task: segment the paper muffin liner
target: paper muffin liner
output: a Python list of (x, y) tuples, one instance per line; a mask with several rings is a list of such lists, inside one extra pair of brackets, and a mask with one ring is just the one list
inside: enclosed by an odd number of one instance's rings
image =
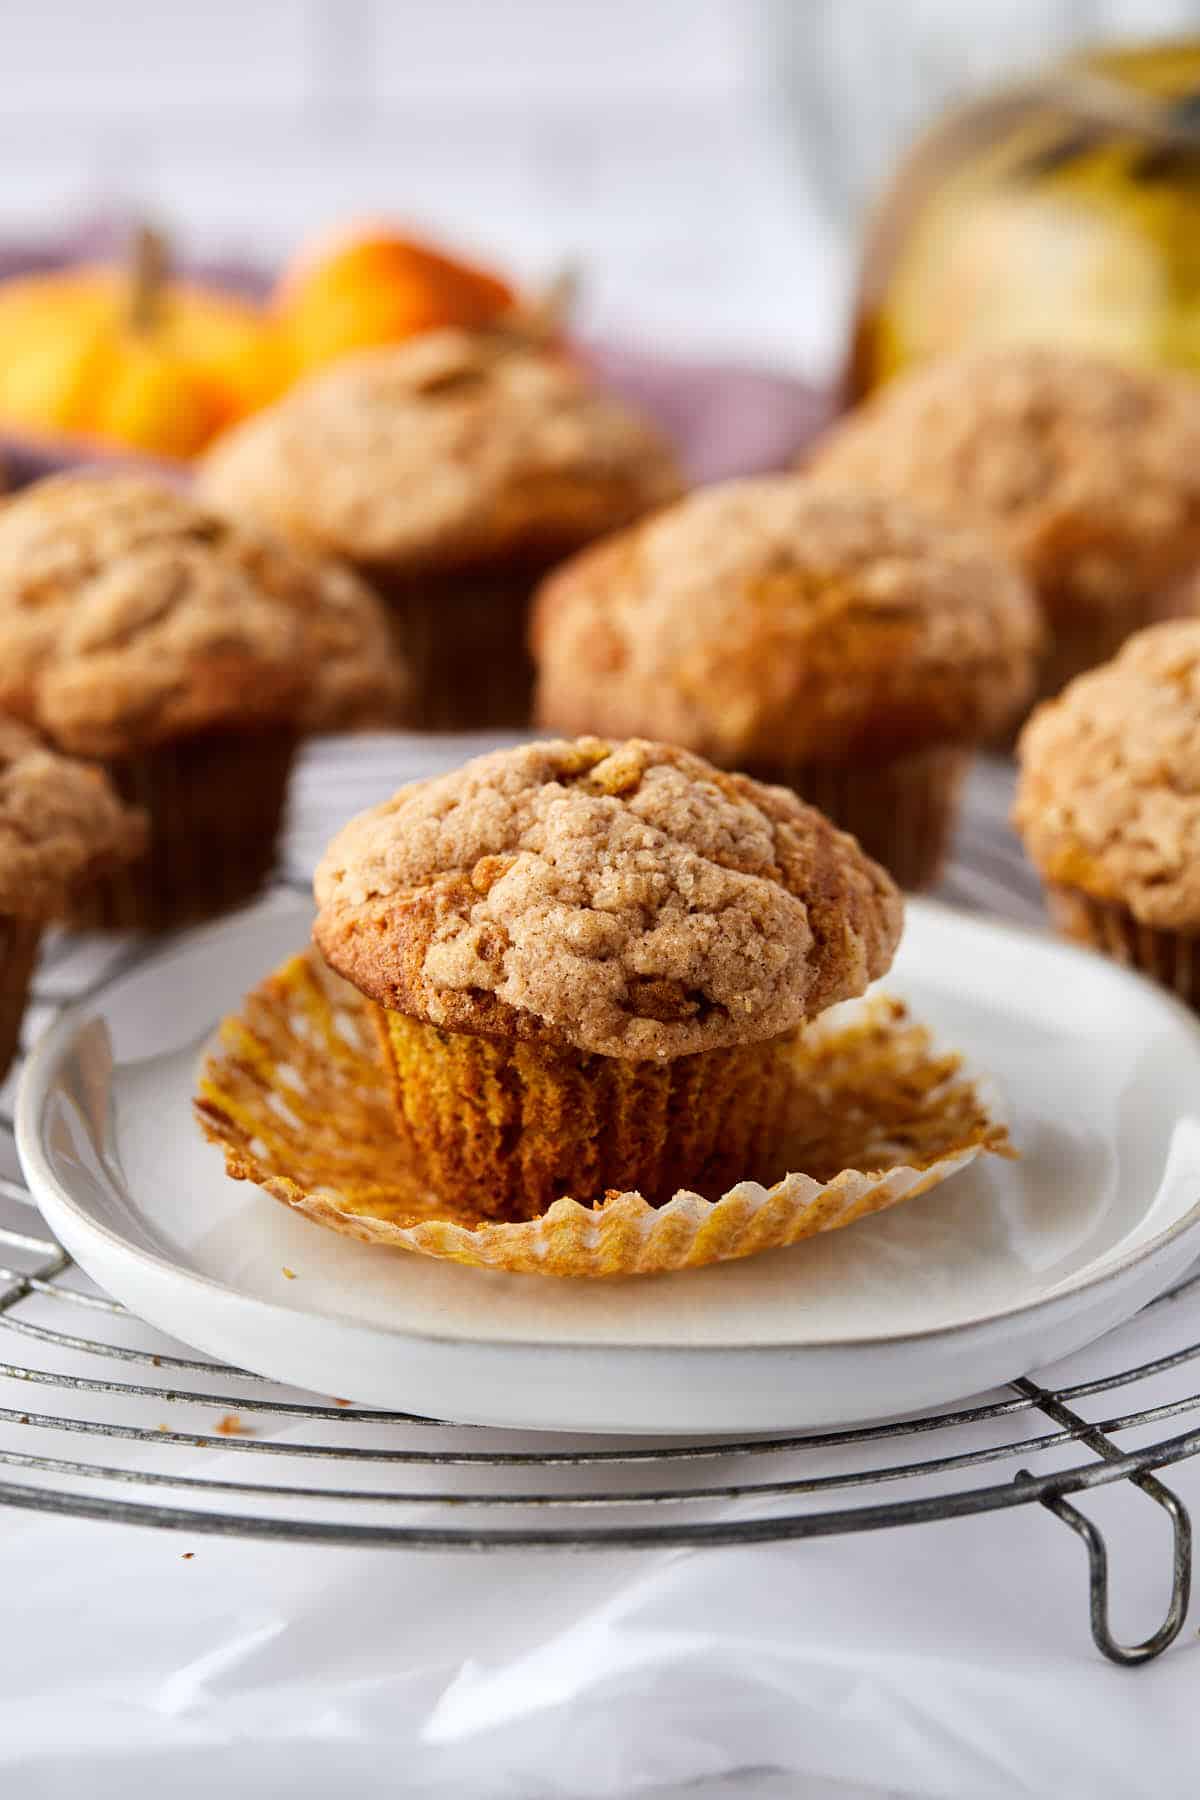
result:
[(146, 810), (149, 820), (148, 848), (141, 860), (111, 872), (71, 898), (68, 916), (75, 928), (164, 930), (219, 915), (250, 900), (261, 889), (273, 866), (297, 738), (290, 728), (245, 732), (209, 732), (168, 743), (133, 757), (112, 760), (103, 765), (121, 798)]
[(961, 788), (972, 754), (961, 745), (939, 745), (893, 758), (861, 763), (800, 761), (746, 764), (746, 772), (765, 782), (787, 786), (856, 838), (869, 855), (885, 867), (900, 887), (913, 892), (934, 886), (941, 875), (956, 821)]
[(778, 1039), (659, 1061), (628, 1061), (530, 1042), (502, 1042), (453, 1032), (376, 1007), (373, 1011), (391, 1081), (397, 1124), (408, 1136), (427, 1181), (443, 1198), (468, 1198), (480, 1211), (504, 1219), (539, 1216), (565, 1191), (592, 1194), (636, 1186), (653, 1205), (669, 1200), (680, 1188), (719, 1193), (728, 1181), (766, 1172), (787, 1119), (795, 1050), (790, 1039)]
[(531, 715), (533, 665), (527, 646), (527, 617), (532, 593), (543, 571), (540, 565), (513, 564), (452, 571), (400, 574), (368, 564), (359, 569), (384, 601), (397, 647), (413, 674), (412, 693), (405, 720), (413, 730), (455, 731), (527, 726)]
[(1131, 633), (1168, 614), (1152, 599), (1141, 599), (1114, 609), (1073, 609), (1051, 608), (1048, 619), (1047, 644), (1038, 666), (1035, 692), (1025, 715), (1038, 703), (1056, 696), (1069, 682), (1090, 669), (1113, 659)]
[(1154, 979), (1196, 1010), (1200, 1010), (1200, 937), (1141, 924), (1124, 906), (1098, 900), (1073, 887), (1052, 885), (1046, 889), (1047, 905), (1055, 924), (1065, 937), (1107, 953), (1111, 958)]
[(444, 1200), (422, 1183), (408, 1141), (394, 1128), (388, 1078), (364, 1000), (311, 950), (292, 959), (257, 987), (221, 1028), (219, 1049), (204, 1063), (195, 1110), (206, 1137), (223, 1148), (229, 1175), (253, 1181), (308, 1218), (363, 1241), (506, 1271), (584, 1278), (668, 1272), (747, 1256), (845, 1225), (935, 1187), (985, 1151), (1008, 1153), (1007, 1131), (991, 1113), (955, 1054), (940, 1050), (897, 1002), (878, 998), (843, 1009), (798, 1040), (785, 1166), (799, 1170), (768, 1186), (742, 1180), (714, 1201), (684, 1191), (656, 1209), (638, 1192), (608, 1193), (589, 1204), (560, 1197), (538, 1218), (513, 1222), (489, 1221), (480, 1205)]
[(0, 913), (0, 1082), (4, 1079), (18, 1050), (22, 1023), (38, 954), (42, 928), (40, 923)]

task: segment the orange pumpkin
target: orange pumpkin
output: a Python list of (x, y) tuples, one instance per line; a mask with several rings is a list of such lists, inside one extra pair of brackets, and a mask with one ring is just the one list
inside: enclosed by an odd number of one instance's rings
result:
[(493, 322), (514, 308), (515, 294), (509, 285), (492, 273), (457, 260), (429, 246), (384, 230), (359, 228), (304, 253), (280, 282), (273, 307), (296, 374), (320, 366), (356, 349), (401, 340), (443, 325), (477, 329)]
[(107, 441), (158, 456), (186, 458), (197, 454), (220, 430), (275, 397), (284, 385), (285, 368), (273, 330), (258, 309), (231, 294), (166, 280), (161, 243), (153, 234), (142, 233), (131, 269), (90, 266), (0, 283), (0, 426), (39, 433), (75, 435)]

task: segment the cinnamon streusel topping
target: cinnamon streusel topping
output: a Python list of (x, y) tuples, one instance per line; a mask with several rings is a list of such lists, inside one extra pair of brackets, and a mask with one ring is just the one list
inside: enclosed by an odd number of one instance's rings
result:
[(30, 732), (15, 722), (0, 717), (0, 913), (33, 920), (54, 917), (75, 887), (136, 857), (144, 848), (146, 833), (143, 815), (119, 802), (103, 772), (46, 750)]
[(539, 668), (537, 716), (559, 730), (649, 731), (720, 761), (822, 760), (911, 749), (934, 742), (976, 742), (1004, 724), (1029, 694), (1038, 630), (1033, 602), (1019, 574), (983, 537), (927, 519), (901, 502), (861, 493), (825, 491), (793, 475), (732, 482), (703, 491), (575, 558), (543, 583), (534, 612), (533, 645)]
[(1014, 817), (1031, 859), (1047, 882), (1081, 889), (1095, 899), (1119, 903), (1145, 925), (1194, 933), (1200, 931), (1200, 621), (1153, 626), (1130, 639), (1114, 661), (1076, 679), (1058, 698), (1040, 707), (1024, 730), (1019, 745), (1021, 768)]
[(895, 382), (833, 429), (805, 462), (811, 478), (842, 487), (854, 483), (912, 499), (995, 530), (1037, 588), (1048, 616), (1118, 613), (1136, 606), (1144, 623), (1152, 616), (1147, 603), (1200, 562), (1200, 383), (1182, 374), (1130, 368), (1094, 356), (1056, 348), (1008, 347), (974, 350), (940, 360)]
[(864, 988), (889, 967), (902, 927), (901, 899), (890, 880), (849, 838), (789, 792), (716, 770), (688, 752), (642, 740), (618, 744), (589, 738), (531, 745), (481, 756), (451, 775), (414, 784), (344, 827), (317, 870), (317, 943), (331, 966), (384, 1006), (454, 1030), (501, 1037), (548, 1037), (586, 1052), (629, 1058), (671, 1057), (774, 1037)]
[(229, 432), (212, 448), (201, 470), (201, 487), (207, 499), (232, 515), (257, 519), (294, 541), (394, 569), (453, 568), (493, 557), (537, 557), (575, 546), (676, 495), (681, 483), (673, 456), (659, 434), (620, 403), (601, 392), (564, 355), (507, 345), (488, 335), (447, 330), (354, 355), (298, 384), (282, 400)]
[(350, 572), (318, 561), (209, 514), (163, 483), (138, 476), (77, 474), (39, 482), (0, 509), (0, 706), (39, 727), (65, 748), (101, 756), (127, 754), (166, 737), (225, 723), (244, 725), (283, 719), (309, 730), (395, 717), (404, 678), (392, 655), (380, 603)]

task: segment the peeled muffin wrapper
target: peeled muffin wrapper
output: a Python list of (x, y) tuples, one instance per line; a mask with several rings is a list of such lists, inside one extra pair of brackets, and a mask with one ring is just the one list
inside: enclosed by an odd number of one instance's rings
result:
[(875, 997), (840, 1008), (805, 1034), (796, 1051), (796, 1115), (781, 1162), (798, 1169), (770, 1187), (745, 1180), (714, 1201), (684, 1191), (656, 1209), (637, 1192), (609, 1193), (590, 1205), (564, 1196), (533, 1221), (499, 1222), (430, 1193), (396, 1124), (387, 1077), (365, 1000), (311, 949), (291, 959), (253, 990), (221, 1027), (219, 1048), (205, 1063), (195, 1105), (204, 1135), (223, 1148), (229, 1176), (253, 1181), (296, 1211), (347, 1236), (452, 1261), (525, 1273), (591, 1277), (668, 1272), (747, 1256), (843, 1226), (932, 1188), (972, 1162), (981, 1150), (1011, 1155), (1006, 1128), (993, 1118), (956, 1054), (936, 1049), (929, 1033), (894, 999)]

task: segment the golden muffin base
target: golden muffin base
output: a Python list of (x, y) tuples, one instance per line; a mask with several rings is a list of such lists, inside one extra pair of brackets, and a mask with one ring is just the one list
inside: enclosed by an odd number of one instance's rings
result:
[(858, 763), (813, 762), (746, 763), (745, 772), (762, 781), (789, 787), (859, 841), (863, 849), (886, 869), (901, 888), (915, 892), (935, 886), (943, 870), (956, 821), (962, 784), (971, 760), (971, 751), (958, 745), (942, 745), (890, 758)]
[(498, 1042), (440, 1028), (375, 1006), (374, 1015), (390, 1076), (396, 1117), (430, 1186), (443, 1198), (474, 1205), (489, 1216), (505, 1219), (535, 1218), (566, 1193), (588, 1196), (636, 1188), (655, 1206), (682, 1188), (719, 1195), (730, 1182), (751, 1177), (769, 1179), (788, 1111), (795, 1049), (793, 1036), (671, 1059), (628, 1061), (528, 1042)]
[(796, 1043), (784, 1165), (795, 1171), (769, 1186), (743, 1179), (714, 1201), (684, 1191), (657, 1209), (638, 1191), (610, 1192), (590, 1204), (560, 1197), (540, 1217), (508, 1223), (488, 1219), (487, 1195), (453, 1202), (430, 1190), (416, 1168), (410, 1143), (395, 1128), (388, 1074), (365, 1001), (311, 950), (291, 960), (260, 984), (222, 1027), (220, 1050), (206, 1061), (196, 1103), (197, 1118), (208, 1139), (222, 1146), (230, 1176), (253, 1181), (303, 1216), (362, 1241), (514, 1272), (584, 1278), (666, 1272), (748, 1256), (842, 1226), (936, 1186), (984, 1150), (1008, 1154), (1007, 1130), (992, 1118), (956, 1055), (935, 1050), (928, 1033), (891, 1000), (868, 1000), (813, 1028)]
[(533, 666), (527, 646), (527, 618), (532, 591), (544, 572), (543, 564), (515, 564), (403, 576), (367, 565), (359, 570), (385, 602), (394, 640), (413, 677), (405, 724), (413, 730), (454, 731), (527, 726), (532, 712)]
[(255, 731), (212, 731), (159, 746), (140, 755), (110, 760), (104, 766), (121, 799), (144, 808), (149, 818), (148, 848), (144, 857), (91, 884), (72, 899), (67, 919), (75, 928), (164, 930), (213, 917), (249, 901), (258, 893), (272, 870), (287, 794), (288, 780), (298, 739), (291, 729), (267, 728)]
[(42, 928), (40, 923), (0, 914), (0, 1082), (5, 1078), (19, 1048), (21, 1027), (37, 960)]
[(1200, 936), (1143, 925), (1122, 905), (1097, 900), (1076, 888), (1053, 885), (1046, 889), (1046, 905), (1058, 930), (1070, 940), (1104, 952), (1119, 963), (1138, 970), (1171, 991), (1192, 1008), (1200, 1012)]

